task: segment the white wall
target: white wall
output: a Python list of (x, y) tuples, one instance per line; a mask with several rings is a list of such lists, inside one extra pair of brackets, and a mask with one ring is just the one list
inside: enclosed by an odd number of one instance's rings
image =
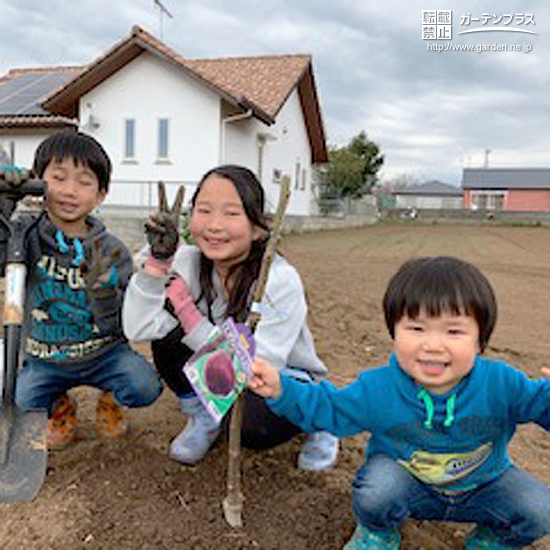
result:
[[(105, 204), (149, 204), (152, 199), (156, 205), (156, 182), (163, 179), (168, 185), (169, 195), (175, 191), (180, 183), (195, 184), (204, 172), (218, 163), (219, 139), (220, 100), (217, 95), (188, 75), (167, 62), (145, 53), (121, 69), (106, 81), (81, 98), (81, 120), (84, 125), (90, 112), (99, 124), (98, 129), (82, 128), (99, 140), (107, 150), (113, 163), (112, 187)], [(158, 123), (159, 118), (167, 118), (169, 122), (169, 160), (157, 159)], [(136, 150), (134, 160), (124, 159), (124, 119), (135, 119)], [(192, 194), (188, 188), (186, 201)]]
[(408, 208), (431, 209), (453, 209), (462, 208), (462, 197), (452, 197), (407, 195), (396, 195), (396, 206), (400, 208)]
[[(275, 209), (278, 201), (280, 186), (273, 182), (273, 175), (275, 169), (291, 177), (291, 195), (287, 213), (293, 215), (308, 215), (310, 211), (311, 183), (311, 152), (302, 111), (299, 100), (298, 92), (294, 90), (277, 116), (277, 122), (267, 130), (276, 137), (275, 141), (267, 141), (264, 150), (264, 165), (262, 179), (266, 187), (268, 203)], [(296, 183), (296, 168), (298, 163), (300, 167), (300, 175)], [(305, 182), (302, 180), (305, 174)]]
[[(273, 181), (274, 170), (278, 170), (281, 174), (288, 174), (292, 179), (291, 191), (292, 191), (287, 213), (293, 215), (309, 215), (311, 188), (311, 156), (308, 138), (298, 95), (294, 90), (277, 116), (276, 122), (270, 126), (253, 117), (232, 122), (222, 122), (225, 145), (220, 149), (220, 163), (234, 163), (246, 166), (256, 173), (264, 186), (268, 210), (274, 213), (279, 199), (280, 185)], [(297, 161), (305, 171), (305, 189), (302, 189), (302, 174), (297, 188), (295, 178)], [(263, 155), (260, 168), (260, 155)], [(257, 173), (261, 167), (261, 174)]]
[(40, 131), (32, 130), (12, 129), (14, 130), (0, 130), (0, 143), (9, 154), (10, 150), (10, 141), (15, 143), (14, 151), (15, 155), (14, 162), (16, 166), (24, 167), (30, 169), (32, 165), (36, 149), (41, 142), (54, 131), (49, 132), (45, 130)]

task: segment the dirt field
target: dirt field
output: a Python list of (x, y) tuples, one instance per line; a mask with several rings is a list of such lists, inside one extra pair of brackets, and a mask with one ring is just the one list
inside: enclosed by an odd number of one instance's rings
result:
[[(350, 483), (362, 460), (365, 436), (344, 439), (337, 468), (326, 474), (299, 472), (294, 465), (301, 438), (266, 453), (243, 451), (244, 528), (235, 531), (225, 523), (220, 505), (226, 493), (227, 444), (219, 444), (197, 468), (184, 468), (166, 458), (168, 443), (184, 425), (174, 397), (168, 391), (150, 408), (131, 412), (131, 434), (122, 441), (98, 440), (92, 427), (96, 391), (85, 387), (74, 392), (79, 404), (80, 427), (77, 441), (70, 449), (50, 455), (46, 483), (33, 503), (0, 505), (0, 544), (3, 549), (206, 549), (324, 550), (341, 548), (355, 528), (350, 508)], [(455, 255), (476, 263), (491, 279), (499, 300), (499, 321), (487, 355), (498, 355), (537, 377), (538, 367), (550, 365), (550, 229), (467, 225), (418, 225), (403, 223), (285, 237), (283, 252), (302, 274), (310, 303), (310, 323), (321, 355), (331, 369), (331, 378), (340, 386), (351, 380), (364, 365), (383, 364), (392, 346), (384, 328), (380, 302), (388, 278), (407, 257), (423, 255)], [(516, 462), (530, 472), (550, 484), (550, 437), (534, 425), (520, 428), (510, 449)], [(404, 548), (430, 550), (459, 548), (471, 525), (410, 522), (403, 527)], [(550, 550), (550, 536), (534, 547)]]

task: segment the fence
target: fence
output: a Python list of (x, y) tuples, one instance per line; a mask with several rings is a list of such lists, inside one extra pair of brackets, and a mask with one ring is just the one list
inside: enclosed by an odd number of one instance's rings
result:
[(457, 209), (429, 209), (407, 208), (388, 208), (380, 210), (380, 219), (410, 219), (430, 221), (458, 221), (491, 222), (533, 224), (550, 224), (550, 211), (515, 211), (481, 210)]

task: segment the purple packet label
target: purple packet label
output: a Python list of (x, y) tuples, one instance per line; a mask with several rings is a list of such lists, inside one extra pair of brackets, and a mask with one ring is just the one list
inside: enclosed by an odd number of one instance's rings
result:
[(250, 330), (246, 325), (234, 323), (229, 317), (214, 333), (208, 342), (191, 356), (183, 368), (184, 372), (196, 393), (214, 419), (219, 422), (229, 410), (240, 393), (246, 388), (247, 382), (251, 374), (251, 369), (255, 348), (254, 338)]

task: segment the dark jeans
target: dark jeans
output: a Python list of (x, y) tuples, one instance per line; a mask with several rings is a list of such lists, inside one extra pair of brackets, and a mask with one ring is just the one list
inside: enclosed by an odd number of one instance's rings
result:
[(21, 410), (46, 409), (51, 410), (54, 401), (62, 393), (74, 387), (88, 385), (109, 392), (113, 392), (118, 403), (128, 407), (141, 407), (152, 404), (162, 392), (162, 384), (156, 371), (145, 358), (131, 349), (127, 343), (121, 343), (100, 356), (71, 365), (63, 365), (28, 357), (17, 379), (16, 392), (16, 403)]
[[(301, 432), (299, 428), (287, 420), (274, 414), (267, 405), (264, 399), (249, 391), (245, 391), (241, 440), (243, 447), (254, 449), (266, 449), (285, 443)], [(183, 330), (179, 326), (161, 340), (153, 341), (151, 345), (154, 363), (159, 373), (168, 386), (176, 395), (180, 396), (193, 393), (193, 388), (183, 372), (183, 367), (185, 363), (194, 352), (181, 342), (184, 335)], [(229, 426), (230, 414), (223, 419), (223, 427), (227, 430)]]
[(375, 455), (367, 460), (357, 473), (353, 482), (352, 501), (354, 514), (362, 525), (374, 531), (387, 531), (400, 526), (403, 520), (409, 517), (424, 520), (435, 520), (478, 523), (489, 527), (498, 538), (500, 543), (516, 547), (527, 546), (550, 532), (550, 489), (538, 480), (515, 467), (509, 468), (499, 477), (478, 488), (456, 495), (444, 495), (417, 479), (393, 459), (383, 455)]

